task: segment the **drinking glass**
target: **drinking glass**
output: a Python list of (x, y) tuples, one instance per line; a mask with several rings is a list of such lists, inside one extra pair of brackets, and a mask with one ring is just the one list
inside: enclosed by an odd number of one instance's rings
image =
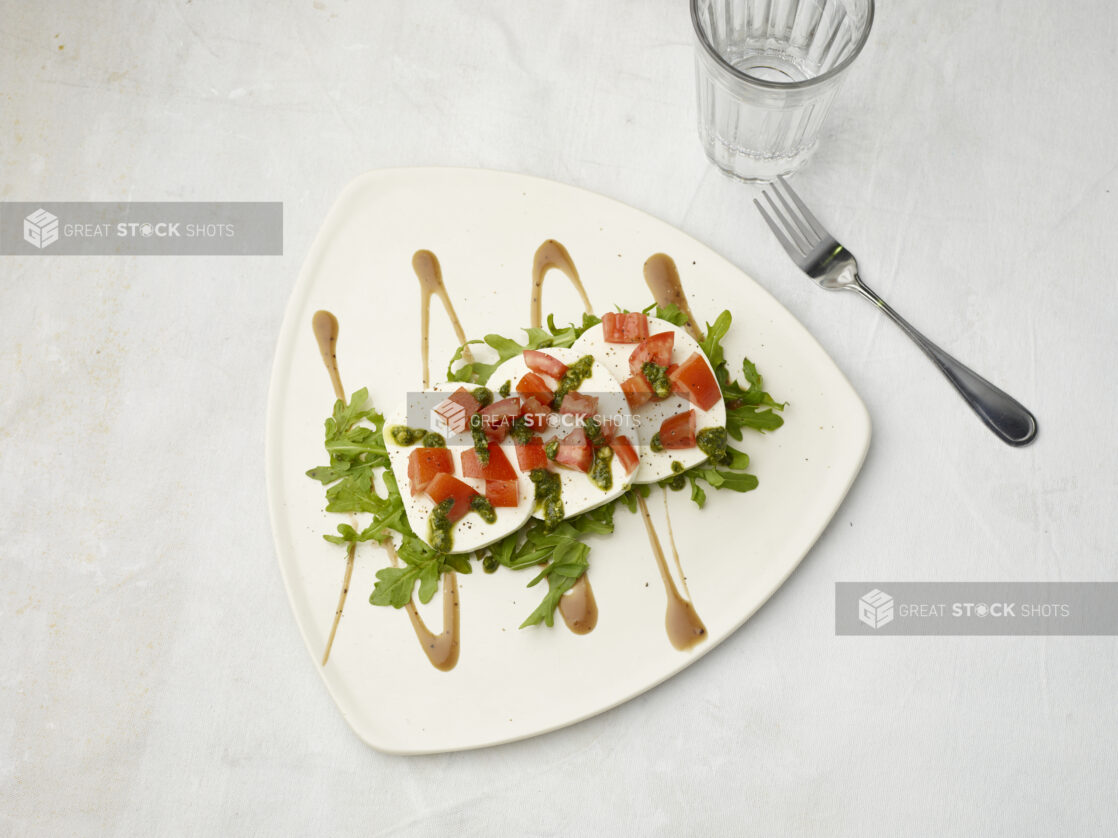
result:
[(820, 127), (844, 77), (867, 40), (874, 14), (874, 0), (690, 0), (691, 16), (697, 40), (695, 51), (699, 133), (706, 155), (729, 176), (751, 182), (766, 182), (805, 166), (816, 148)]

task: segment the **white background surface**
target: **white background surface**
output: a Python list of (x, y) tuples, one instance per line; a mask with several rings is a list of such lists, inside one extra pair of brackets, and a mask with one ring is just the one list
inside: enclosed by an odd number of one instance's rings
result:
[[(723, 178), (706, 163), (694, 134), (690, 23), (684, 3), (320, 3), (12, 3), (0, 7), (0, 200), (283, 200), (286, 256), (244, 258), (0, 257), (0, 824), (1, 834), (826, 834), (1113, 834), (1117, 828), (1118, 641), (1113, 638), (835, 638), (835, 580), (1105, 580), (1115, 579), (1114, 306), (1118, 13), (1106, 2), (887, 3), (831, 115), (820, 154), (795, 183), (837, 235), (858, 254), (866, 280), (919, 328), (1035, 410), (1042, 434), (1027, 450), (1005, 448), (975, 419), (913, 345), (858, 298), (822, 293), (797, 274), (750, 205), (756, 191)], [(864, 471), (831, 527), (786, 586), (733, 638), (679, 677), (623, 707), (557, 734), (480, 752), (419, 758), (381, 756), (353, 737), (311, 666), (284, 598), (263, 499), (263, 414), (271, 357), (286, 298), (315, 231), (341, 186), (366, 168), (437, 164), (490, 167), (551, 177), (614, 196), (680, 227), (754, 275), (816, 334), (867, 402), (876, 430)]]

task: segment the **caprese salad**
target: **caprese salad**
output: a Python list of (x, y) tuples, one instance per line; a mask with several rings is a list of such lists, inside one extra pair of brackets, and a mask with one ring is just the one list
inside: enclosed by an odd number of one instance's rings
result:
[[(403, 485), (403, 503), (412, 530), (437, 552), (452, 554), (475, 552), (521, 529), (531, 515), (543, 522), (545, 531), (623, 495), (633, 485), (671, 480), (705, 462), (721, 466), (727, 459), (726, 409), (714, 367), (701, 347), (680, 325), (640, 312), (606, 313), (599, 322), (582, 331), (570, 347), (527, 348), (494, 367), (484, 384), (471, 387), (453, 383), (435, 386), (433, 393), (418, 394), (387, 417), (384, 435), (392, 470)], [(430, 416), (428, 425), (408, 425), (408, 416)]]

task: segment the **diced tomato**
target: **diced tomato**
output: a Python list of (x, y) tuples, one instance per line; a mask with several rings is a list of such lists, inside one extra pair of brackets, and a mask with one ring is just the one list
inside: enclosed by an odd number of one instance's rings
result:
[(562, 378), (568, 369), (566, 365), (554, 357), (543, 352), (532, 350), (525, 350), (522, 356), (527, 367), (534, 372), (549, 376), (557, 381)]
[(478, 411), (480, 407), (480, 403), (474, 398), (470, 392), (463, 387), (461, 387), (449, 396), (449, 400), (457, 403), (465, 409), (467, 420)]
[(624, 435), (618, 435), (612, 441), (610, 445), (615, 454), (628, 473), (635, 471), (639, 464), (639, 457), (628, 437)]
[(577, 428), (560, 440), (556, 458), (556, 462), (584, 472), (589, 471), (593, 458), (593, 448), (583, 428)]
[(547, 425), (547, 416), (550, 411), (548, 406), (535, 397), (530, 397), (526, 399), (521, 407), (520, 415), (524, 417), (529, 427), (536, 430), (543, 430)]
[(542, 439), (538, 437), (534, 437), (525, 444), (515, 444), (516, 451), (519, 468), (523, 472), (528, 472), (537, 468), (546, 468), (548, 463)]
[(471, 499), (478, 494), (473, 488), (449, 474), (441, 473), (436, 475), (426, 489), (428, 496), (436, 503), (440, 503), (448, 498), (453, 498), (454, 502), (448, 513), (448, 519), (452, 522), (459, 520), (470, 510)]
[(696, 412), (692, 409), (670, 417), (663, 422), (659, 431), (661, 443), (665, 449), (682, 449), (696, 447)]
[(498, 443), (504, 441), (509, 431), (509, 425), (498, 425), (496, 426), (484, 426), (483, 431), (488, 442), (493, 443)]
[(669, 331), (656, 334), (644, 340), (635, 348), (630, 357), (630, 369), (633, 375), (642, 375), (643, 364), (649, 361), (663, 367), (670, 365), (672, 352), (674, 345), (674, 332)]
[(516, 474), (507, 456), (498, 444), (491, 442), (488, 444), (489, 460), (488, 464), (483, 466), (480, 462), (476, 451), (472, 448), (463, 450), (461, 455), (463, 477), (491, 480), (510, 480), (516, 478)]
[(654, 394), (646, 378), (641, 374), (636, 374), (622, 382), (622, 388), (626, 399), (631, 409), (635, 410), (652, 399)]
[(435, 476), (440, 473), (454, 474), (454, 465), (451, 453), (447, 448), (417, 448), (412, 451), (409, 457), (408, 474), (411, 487), (411, 493), (414, 497), (424, 491)]
[(592, 415), (597, 412), (598, 402), (598, 397), (592, 396), (586, 396), (575, 391), (570, 391), (565, 394), (559, 409), (560, 413), (571, 414), (584, 417)]
[(487, 480), (485, 486), (486, 497), (493, 507), (516, 507), (519, 502), (519, 489), (517, 479), (510, 480)]
[(520, 414), (520, 400), (516, 397), (511, 397), (493, 403), (481, 409), (482, 429), (490, 442), (501, 442), (508, 433), (510, 422)]
[(649, 337), (648, 319), (646, 315), (640, 312), (634, 313), (607, 313), (602, 316), (604, 340), (611, 343), (638, 343)]
[(722, 395), (716, 379), (706, 359), (700, 353), (694, 352), (673, 371), (668, 373), (674, 390), (682, 394), (701, 409), (708, 410), (721, 400)]
[(529, 372), (521, 378), (516, 387), (517, 392), (528, 398), (535, 398), (540, 402), (546, 404), (550, 404), (553, 397), (553, 393), (544, 380), (537, 374), (533, 372)]
[(485, 424), (508, 424), (520, 414), (520, 400), (516, 397), (509, 397), (495, 402), (481, 409), (480, 413)]
[(607, 442), (613, 439), (620, 423), (620, 417), (616, 415), (608, 417), (603, 417), (597, 414), (594, 418), (598, 423), (602, 438)]

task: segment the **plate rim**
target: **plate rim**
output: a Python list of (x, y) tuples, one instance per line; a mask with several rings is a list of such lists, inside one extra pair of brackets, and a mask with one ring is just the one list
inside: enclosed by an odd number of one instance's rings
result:
[[(430, 166), (407, 166), (370, 169), (356, 176), (341, 189), (322, 220), (286, 302), (276, 342), (266, 404), (264, 452), (266, 491), (272, 540), (288, 604), (311, 662), (334, 704), (356, 737), (380, 753), (396, 755), (418, 755), (459, 752), (497, 746), (548, 734), (586, 720), (624, 704), (664, 683), (721, 645), (732, 636), (766, 604), (791, 577), (827, 530), (862, 470), (872, 438), (872, 419), (862, 398), (838, 364), (800, 320), (753, 277), (693, 235), (671, 223), (610, 196), (583, 187), (548, 178), (504, 170), (475, 167)], [(292, 561), (279, 537), (277, 523), (281, 518), (280, 499), (275, 471), (278, 458), (280, 393), (286, 388), (279, 371), (288, 367), (294, 351), (297, 310), (301, 310), (311, 289), (313, 269), (319, 263), (334, 225), (328, 223), (353, 196), (381, 177), (428, 176), (438, 173), (503, 178), (532, 182), (584, 194), (620, 207), (623, 211), (668, 227), (687, 237), (721, 265), (747, 278), (774, 306), (783, 311), (799, 333), (798, 338), (813, 346), (847, 388), (859, 441), (856, 459), (834, 502), (834, 506), (819, 523), (801, 554), (788, 564), (771, 589), (716, 642), (695, 649), (658, 678), (612, 702), (550, 726), (489, 741), (445, 747), (406, 748), (383, 744), (356, 726), (339, 697), (306, 632), (295, 597), (289, 565)]]

